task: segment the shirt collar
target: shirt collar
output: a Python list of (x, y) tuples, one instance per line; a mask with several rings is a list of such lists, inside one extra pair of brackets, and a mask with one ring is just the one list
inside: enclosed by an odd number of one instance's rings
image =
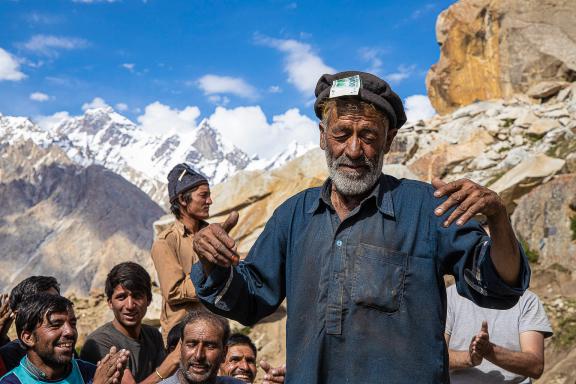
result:
[[(188, 230), (185, 226), (182, 221), (181, 221), (177, 219), (175, 221), (175, 228), (178, 234), (182, 237), (184, 237), (192, 235), (193, 233)], [(208, 224), (206, 221), (202, 220), (200, 222), (199, 229), (201, 229), (207, 226)]]
[[(381, 175), (376, 185), (368, 196), (363, 200), (362, 204), (368, 200), (375, 199), (377, 203), (380, 212), (391, 217), (395, 217), (390, 182), (389, 184), (387, 176)], [(329, 177), (322, 185), (318, 199), (315, 200), (307, 213), (315, 213), (321, 204), (321, 203), (331, 208), (333, 208), (330, 196), (332, 184), (331, 180)]]

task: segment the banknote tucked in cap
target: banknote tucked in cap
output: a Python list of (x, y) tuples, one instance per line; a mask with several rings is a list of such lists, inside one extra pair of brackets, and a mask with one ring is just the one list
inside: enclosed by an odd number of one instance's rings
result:
[(347, 71), (337, 73), (333, 75), (325, 74), (318, 80), (315, 90), (316, 100), (314, 106), (315, 113), (318, 118), (322, 120), (322, 109), (324, 104), (328, 99), (342, 97), (355, 97), (372, 104), (386, 115), (390, 122), (390, 127), (399, 128), (406, 122), (406, 117), (402, 101), (398, 95), (393, 91), (387, 82), (372, 74), (358, 71)]
[(180, 163), (175, 166), (169, 173), (167, 178), (168, 180), (168, 190), (170, 203), (177, 199), (178, 195), (187, 191), (201, 184), (208, 184), (207, 178), (201, 173), (191, 168), (188, 164)]

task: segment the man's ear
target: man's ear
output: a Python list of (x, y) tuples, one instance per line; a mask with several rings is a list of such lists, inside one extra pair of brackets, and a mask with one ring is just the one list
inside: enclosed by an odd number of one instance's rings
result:
[(180, 193), (177, 198), (180, 205), (184, 206), (188, 205), (187, 204), (182, 195)]
[(387, 154), (390, 150), (393, 140), (395, 137), (398, 131), (397, 127), (393, 129), (389, 129), (387, 133), (386, 141), (384, 151), (385, 154)]
[(36, 342), (36, 338), (33, 332), (26, 331), (22, 331), (20, 338), (21, 342), (27, 347), (27, 349), (33, 348)]
[(320, 146), (322, 150), (325, 150), (326, 146), (325, 129), (322, 124), (323, 123), (319, 123), (320, 142)]

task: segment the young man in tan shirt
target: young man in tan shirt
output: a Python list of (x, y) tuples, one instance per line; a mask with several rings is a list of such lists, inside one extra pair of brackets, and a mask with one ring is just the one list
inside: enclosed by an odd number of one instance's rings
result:
[(161, 318), (162, 335), (165, 343), (170, 329), (185, 317), (187, 310), (203, 308), (197, 298), (194, 286), (190, 278), (190, 273), (192, 266), (198, 259), (192, 247), (193, 238), (197, 231), (207, 225), (205, 221), (209, 216), (209, 207), (212, 203), (208, 181), (205, 176), (194, 170), (187, 164), (183, 163), (175, 166), (168, 175), (168, 187), (171, 210), (177, 219), (171, 226), (159, 234), (152, 247), (151, 254), (157, 272), (163, 299)]

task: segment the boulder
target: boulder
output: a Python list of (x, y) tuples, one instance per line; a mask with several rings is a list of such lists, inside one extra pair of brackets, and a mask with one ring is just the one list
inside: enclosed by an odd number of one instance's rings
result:
[(570, 83), (563, 81), (543, 81), (533, 85), (528, 89), (527, 94), (529, 96), (538, 99), (545, 99), (557, 94), (561, 90), (567, 87)]
[(557, 264), (576, 272), (576, 207), (571, 208), (570, 202), (576, 200), (576, 174), (558, 175), (545, 184), (538, 186), (518, 200), (517, 206), (512, 218), (512, 222), (516, 231), (530, 249), (539, 254), (538, 263), (545, 267)]
[(549, 118), (542, 118), (533, 122), (529, 127), (526, 132), (530, 136), (537, 138), (541, 138), (548, 132), (555, 128), (560, 127), (560, 123), (557, 120)]
[(530, 89), (535, 98), (548, 97), (557, 92), (568, 82), (576, 81), (576, 24), (574, 20), (574, 0), (461, 0), (442, 12), (438, 18), (436, 28), (437, 40), (442, 49), (439, 61), (431, 67), (426, 79), (428, 94), (432, 104), (438, 113), (444, 114), (479, 100), (510, 98), (517, 93), (526, 94)]
[(543, 182), (543, 180), (555, 174), (563, 168), (565, 160), (549, 157), (543, 154), (539, 154), (522, 162), (507, 172), (500, 178), (493, 183), (490, 188), (499, 194), (504, 201), (509, 211), (512, 212), (516, 205), (515, 200), (519, 198)]

